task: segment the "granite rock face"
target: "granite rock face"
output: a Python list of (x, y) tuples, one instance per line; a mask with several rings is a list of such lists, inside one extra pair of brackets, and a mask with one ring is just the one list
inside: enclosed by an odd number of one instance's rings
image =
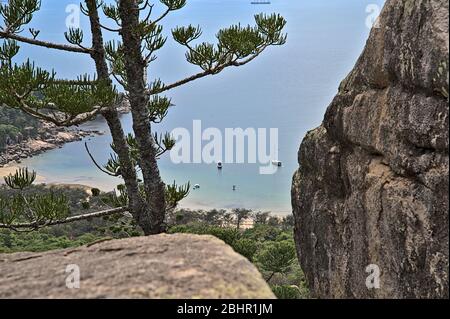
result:
[[(236, 253), (231, 248), (215, 237), (183, 234), (161, 235), (100, 242), (83, 247), (40, 253), (26, 253), (0, 254), (0, 298), (178, 298), (182, 299), (201, 298), (274, 298), (274, 296), (258, 271), (248, 260)], [(75, 265), (79, 267), (80, 281), (79, 289), (74, 285), (77, 272)]]
[[(449, 234), (449, 151), (448, 58), (449, 50), (448, 27), (449, 0), (387, 0), (376, 27), (372, 30), (364, 51), (351, 72), (341, 84), (337, 95), (328, 108), (322, 126), (306, 134), (299, 151), (299, 168), (293, 177), (292, 200), (296, 226), (295, 235), (300, 263), (306, 275), (313, 295), (322, 298), (449, 298), (448, 274)], [(379, 269), (379, 289), (368, 289), (373, 286)]]

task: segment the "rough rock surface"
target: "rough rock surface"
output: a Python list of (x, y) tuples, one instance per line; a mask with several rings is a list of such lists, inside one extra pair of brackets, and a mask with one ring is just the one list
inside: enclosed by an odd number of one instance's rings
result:
[[(339, 92), (327, 110), (323, 124), (307, 134), (299, 150), (299, 169), (293, 177), (292, 201), (296, 224), (295, 236), (301, 264), (306, 275), (312, 292), (318, 298), (419, 298), (449, 297), (448, 275), (449, 233), (449, 186), (449, 153), (448, 58), (449, 50), (448, 27), (449, 0), (387, 0), (377, 28), (373, 29), (363, 53), (352, 71), (340, 86)], [(378, 265), (380, 272), (380, 289), (368, 289), (365, 281), (374, 268), (365, 269), (370, 264)]]
[[(161, 235), (100, 242), (90, 246), (40, 253), (26, 253), (0, 254), (0, 298), (183, 298), (275, 298), (270, 289), (254, 266), (246, 259), (234, 252), (231, 248), (215, 237), (183, 234)], [(72, 281), (69, 275), (74, 274), (70, 267), (66, 269), (67, 265), (79, 265), (81, 281), (79, 289), (67, 289), (66, 280)]]

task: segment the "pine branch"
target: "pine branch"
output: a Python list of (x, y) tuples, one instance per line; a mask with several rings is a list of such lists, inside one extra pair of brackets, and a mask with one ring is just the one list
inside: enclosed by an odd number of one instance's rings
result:
[(42, 47), (59, 50), (78, 53), (90, 54), (94, 51), (91, 49), (72, 45), (58, 44), (54, 43), (25, 37), (15, 34), (3, 31), (0, 31), (0, 38), (10, 39), (29, 44)]
[(0, 224), (0, 229), (10, 229), (15, 231), (26, 230), (32, 231), (44, 227), (70, 223), (88, 219), (101, 217), (108, 216), (115, 214), (123, 213), (128, 211), (128, 207), (120, 207), (118, 208), (110, 209), (97, 212), (79, 215), (69, 217), (65, 219), (46, 222), (21, 223), (17, 224)]
[(119, 32), (123, 29), (120, 28), (114, 29), (106, 26), (100, 23), (99, 22), (100, 27), (108, 31), (112, 32), (121, 33)]
[(245, 65), (252, 61), (262, 53), (269, 45), (265, 45), (258, 49), (256, 53), (246, 59), (242, 60), (235, 60), (224, 63), (212, 68), (196, 74), (181, 80), (168, 85), (164, 85), (155, 89), (151, 90), (151, 89), (146, 92), (151, 95), (159, 94), (166, 91), (173, 89), (202, 78), (211, 75), (216, 75), (222, 71), (226, 68), (233, 66), (237, 67)]
[[(239, 24), (220, 30), (217, 34), (218, 44), (216, 48), (213, 44), (204, 42), (195, 46), (190, 43), (198, 39), (202, 33), (200, 27), (195, 27), (191, 25), (184, 27), (176, 27), (172, 32), (174, 40), (188, 49), (186, 56), (188, 62), (198, 66), (203, 69), (203, 71), (172, 84), (148, 89), (147, 93), (151, 95), (158, 94), (210, 75), (218, 74), (226, 68), (233, 66), (237, 67), (242, 66), (252, 61), (256, 58), (268, 47), (282, 45), (286, 42), (287, 36), (281, 32), (286, 24), (286, 20), (281, 16), (277, 14), (265, 15), (267, 14), (259, 14), (255, 16), (256, 27), (249, 26), (243, 27)], [(169, 2), (175, 0), (162, 0), (162, 2)]]
[[(150, 25), (155, 25), (157, 24), (165, 18), (172, 10), (169, 7), (161, 16), (153, 21), (150, 21)], [(147, 20), (149, 19), (145, 20), (145, 21), (149, 21)]]
[(119, 172), (114, 174), (109, 172), (101, 167), (97, 162), (91, 153), (88, 147), (87, 142), (85, 142), (85, 148), (90, 158), (96, 167), (102, 172), (110, 176), (115, 177), (119, 177), (120, 175), (120, 173)]
[(99, 107), (94, 109), (93, 111), (81, 114), (74, 117), (69, 117), (63, 120), (58, 119), (55, 115), (53, 116), (42, 113), (33, 108), (26, 104), (26, 103), (21, 97), (16, 94), (16, 97), (21, 105), (17, 106), (24, 112), (32, 116), (45, 121), (50, 122), (55, 125), (59, 127), (65, 127), (76, 126), (91, 120), (104, 111), (106, 109)]

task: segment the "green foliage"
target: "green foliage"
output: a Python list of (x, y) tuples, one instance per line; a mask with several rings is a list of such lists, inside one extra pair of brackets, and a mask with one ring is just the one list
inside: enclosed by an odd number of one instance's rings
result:
[[(112, 84), (112, 76), (130, 95), (139, 96), (141, 102), (147, 104), (150, 122), (160, 123), (167, 115), (172, 104), (170, 99), (159, 94), (207, 75), (218, 74), (227, 67), (243, 65), (251, 61), (271, 45), (283, 45), (287, 40), (282, 31), (287, 22), (279, 15), (260, 14), (255, 16), (255, 26), (234, 25), (218, 31), (216, 44), (205, 42), (193, 44), (203, 34), (199, 26), (176, 27), (171, 31), (175, 41), (187, 47), (186, 59), (189, 63), (200, 66), (205, 72), (187, 78), (167, 86), (157, 79), (147, 87), (139, 85), (139, 92), (135, 92), (136, 84), (132, 91), (127, 75), (133, 76), (137, 74), (146, 76), (146, 68), (158, 57), (154, 54), (166, 44), (167, 38), (163, 33), (163, 27), (159, 24), (170, 12), (183, 8), (186, 4), (186, 0), (159, 0), (167, 8), (160, 17), (152, 17), (153, 5), (147, 0), (134, 1), (137, 23), (125, 25), (125, 21), (121, 21), (121, 14), (134, 14), (127, 11), (120, 12), (121, 2), (117, 0), (107, 3), (97, 0), (80, 5), (82, 13), (88, 16), (98, 16), (97, 9), (101, 8), (105, 16), (116, 23), (117, 28), (110, 28), (100, 21), (93, 22), (91, 28), (115, 32), (126, 41), (128, 36), (135, 37), (138, 41), (133, 49), (141, 50), (141, 56), (137, 57), (133, 54), (125, 55), (125, 48), (121, 42), (113, 39), (104, 45), (106, 59), (109, 64), (109, 70), (100, 73), (106, 77), (99, 80), (84, 74), (75, 80), (56, 79), (56, 72), (42, 69), (29, 60), (22, 64), (12, 62), (21, 49), (14, 38), (26, 43), (59, 50), (88, 54), (94, 59), (99, 56), (97, 48), (87, 48), (82, 45), (84, 38), (83, 29), (71, 28), (63, 34), (70, 45), (63, 45), (41, 41), (35, 41), (41, 31), (29, 28), (32, 38), (18, 37), (23, 26), (31, 22), (34, 13), (40, 10), (40, 0), (11, 0), (6, 4), (0, 6), (0, 14), (4, 26), (0, 27), (4, 40), (0, 48), (0, 104), (19, 109), (36, 118), (61, 126), (78, 125), (93, 118), (118, 102), (117, 90)], [(166, 211), (172, 211), (182, 199), (189, 194), (190, 184), (178, 186), (175, 182), (164, 189), (167, 204)], [(153, 132), (151, 137), (141, 132), (146, 140), (152, 138), (155, 144), (155, 159), (159, 159), (163, 154), (174, 147), (176, 141), (167, 133)], [(129, 150), (130, 159), (123, 160), (122, 165), (130, 160), (137, 172), (149, 158), (141, 158), (142, 147), (131, 133), (126, 139)], [(117, 177), (123, 177), (121, 170), (121, 160), (117, 154), (117, 145), (112, 145), (113, 152), (106, 165), (102, 166), (96, 163), (94, 158), (89, 154), (97, 167), (105, 173)], [(112, 194), (109, 199), (115, 205), (127, 205), (129, 197), (126, 193), (126, 188), (121, 188), (118, 194)], [(145, 206), (152, 207), (153, 194), (148, 194), (150, 187), (143, 187), (143, 182), (136, 180), (139, 184), (142, 203), (147, 202)], [(48, 206), (54, 216), (64, 201), (57, 199), (54, 208), (43, 197), (38, 200), (36, 196), (35, 203), (40, 203), (35, 210), (41, 211), (41, 205)], [(237, 228), (241, 227), (241, 222), (249, 217), (250, 211), (235, 210)], [(11, 134), (17, 134), (11, 126), (2, 126), (0, 131), (9, 133), (0, 144), (3, 148)], [(92, 35), (94, 46), (103, 42), (101, 34), (95, 31)], [(16, 181), (16, 185), (20, 191), (29, 186)], [(34, 213), (30, 213), (27, 219), (35, 223)], [(119, 127), (115, 133), (123, 133)], [(147, 124), (145, 120), (139, 119), (143, 124)], [(144, 114), (142, 109), (137, 113)], [(160, 178), (157, 171), (156, 178)], [(87, 204), (83, 204), (87, 210)]]
[(227, 215), (227, 212), (224, 210), (219, 210), (213, 209), (202, 213), (201, 219), (203, 219), (205, 223), (206, 223), (213, 226), (222, 226), (227, 222), (223, 219), (225, 219)]
[(86, 210), (90, 208), (90, 203), (87, 201), (83, 202), (82, 203), (82, 208)]
[(89, 77), (80, 77), (78, 81), (86, 83), (83, 85), (75, 85), (54, 81), (40, 91), (43, 96), (42, 102), (37, 105), (42, 107), (52, 105), (56, 107), (58, 111), (63, 112), (68, 115), (73, 116), (92, 111), (96, 107), (106, 107), (112, 105), (116, 100), (116, 91), (110, 87), (109, 83), (103, 82), (91, 82)]
[(160, 0), (161, 3), (165, 4), (168, 8), (168, 9), (172, 11), (181, 9), (182, 8), (186, 5), (186, 0)]
[(240, 254), (247, 258), (249, 261), (253, 261), (254, 257), (257, 252), (259, 247), (259, 243), (256, 241), (250, 239), (244, 238), (240, 238), (234, 242), (232, 246), (235, 251)]
[(274, 14), (268, 15), (262, 13), (255, 16), (255, 20), (259, 31), (261, 33), (265, 43), (269, 43), (271, 45), (281, 45), (286, 44), (287, 36), (282, 33), (282, 31), (286, 24), (286, 20), (278, 14)]
[(183, 45), (187, 45), (193, 41), (201, 37), (202, 33), (200, 26), (195, 27), (191, 25), (190, 25), (186, 27), (176, 27), (176, 28), (172, 30), (172, 34), (175, 41)]
[(183, 27), (177, 27), (172, 30), (172, 35), (175, 41), (188, 48), (186, 55), (187, 61), (202, 68), (204, 71), (208, 71), (214, 74), (219, 72), (227, 66), (232, 65), (238, 66), (248, 58), (254, 58), (266, 48), (272, 45), (282, 45), (286, 42), (287, 36), (281, 32), (286, 24), (285, 19), (279, 15), (275, 14), (269, 15), (263, 14), (255, 15), (256, 26), (247, 26), (235, 25), (219, 30), (216, 37), (219, 43), (215, 44), (205, 42), (195, 45), (191, 45), (192, 42), (200, 38), (202, 33), (201, 28), (190, 25)]
[[(111, 88), (110, 84), (103, 81), (91, 81), (88, 76), (80, 76), (76, 84), (55, 79), (56, 73), (47, 71), (35, 66), (36, 65), (29, 60), (21, 65), (17, 64), (11, 65), (4, 63), (0, 66), (0, 104), (3, 104), (20, 109), (39, 118), (48, 119), (48, 113), (38, 113), (38, 111), (55, 111), (62, 112), (66, 118), (72, 119), (76, 116), (94, 110), (94, 107), (102, 107), (109, 106), (115, 102), (117, 96), (115, 88)], [(6, 54), (1, 49), (0, 57)]]
[(19, 53), (20, 47), (17, 43), (17, 42), (13, 40), (8, 39), (3, 42), (3, 43), (0, 49), (0, 61), (4, 61), (9, 63), (10, 64), (13, 57), (17, 55)]
[(70, 43), (76, 45), (81, 45), (84, 36), (82, 30), (78, 28), (70, 28), (69, 31), (64, 33), (66, 40)]
[(250, 55), (255, 52), (256, 48), (264, 44), (264, 39), (259, 32), (258, 28), (249, 26), (245, 27), (241, 27), (241, 25), (237, 25), (227, 28), (223, 29), (218, 32), (217, 36), (219, 43), (219, 48), (225, 52), (231, 52), (237, 56), (241, 57), (245, 57)]
[(170, 207), (176, 207), (179, 201), (180, 201), (186, 197), (187, 197), (190, 191), (190, 183), (188, 182), (187, 184), (180, 186), (177, 185), (175, 181), (172, 185), (166, 185), (166, 202), (169, 208)]
[(203, 235), (208, 234), (216, 237), (222, 240), (229, 245), (233, 247), (234, 243), (240, 238), (240, 233), (236, 229), (211, 226), (204, 224), (193, 224), (189, 225), (181, 225), (172, 227), (169, 229), (169, 233), (189, 233)]
[(0, 105), (0, 151), (6, 147), (8, 143), (14, 143), (19, 142), (23, 139), (36, 137), (38, 133), (39, 122), (34, 118), (18, 110), (10, 108)]
[(4, 21), (6, 29), (11, 32), (20, 32), (22, 26), (29, 23), (32, 19), (34, 13), (39, 10), (41, 5), (40, 0), (9, 0), (7, 4), (0, 4), (0, 14)]
[(281, 223), (283, 229), (291, 229), (293, 228), (295, 224), (294, 217), (291, 213), (290, 215), (284, 216)]
[(154, 140), (157, 147), (156, 152), (156, 157), (158, 158), (166, 152), (172, 150), (172, 149), (175, 145), (175, 141), (170, 134), (170, 133), (166, 132), (164, 135), (160, 134), (159, 136), (157, 132), (155, 132), (154, 135)]
[(168, 110), (172, 104), (170, 99), (166, 97), (162, 97), (158, 95), (155, 95), (150, 98), (148, 106), (150, 119), (153, 123), (161, 123), (163, 119), (167, 116), (168, 112)]
[(44, 194), (39, 194), (26, 192), (27, 189), (31, 187), (36, 177), (36, 172), (27, 170), (29, 168), (23, 168), (4, 178), (6, 185), (14, 192), (9, 196), (0, 195), (0, 224), (13, 226), (17, 222), (29, 223), (32, 230), (42, 225), (55, 220), (62, 219), (68, 216), (70, 212), (67, 198), (62, 194), (51, 192)]
[[(104, 169), (108, 172), (113, 176), (121, 176), (121, 172), (120, 169), (121, 167), (120, 160), (117, 155), (116, 153), (112, 153), (111, 152), (110, 157), (105, 165), (104, 164)], [(112, 149), (114, 150), (114, 145), (111, 145)]]
[(278, 226), (280, 224), (280, 220), (279, 218), (275, 216), (271, 216), (271, 218), (270, 216), (267, 222), (268, 225), (273, 226)]
[(50, 191), (50, 193), (39, 195), (34, 195), (26, 199), (24, 196), (24, 203), (29, 207), (25, 207), (31, 212), (32, 219), (29, 221), (38, 223), (38, 224), (62, 219), (68, 216), (70, 212), (67, 198), (62, 194), (56, 194)]
[(269, 278), (271, 278), (275, 273), (286, 274), (289, 270), (296, 257), (295, 244), (291, 241), (286, 241), (274, 242), (266, 243), (262, 249), (258, 253), (255, 257), (256, 264), (258, 265), (261, 270), (270, 273)]
[(255, 227), (241, 231), (229, 226), (217, 226), (223, 223), (221, 220), (226, 215), (225, 211), (212, 210), (208, 212), (200, 211), (185, 211), (182, 210), (174, 215), (180, 218), (173, 218), (180, 223), (184, 222), (188, 223), (169, 227), (169, 233), (190, 233), (203, 235), (207, 234), (215, 236), (221, 239), (230, 246), (238, 253), (245, 257), (256, 265), (270, 284), (276, 296), (281, 299), (293, 299), (308, 298), (309, 294), (306, 283), (305, 277), (296, 259), (295, 244), (294, 246), (292, 228), (286, 229), (281, 223), (273, 226), (262, 224), (256, 224)]
[(271, 288), (273, 292), (278, 299), (303, 299), (304, 297), (301, 290), (297, 286), (293, 285), (273, 285), (275, 286), (271, 286)]
[(105, 198), (106, 202), (114, 207), (124, 207), (128, 206), (128, 195), (126, 191), (126, 188), (124, 184), (119, 184), (121, 185), (117, 185), (117, 192), (115, 191), (107, 195), (109, 196)]
[[(85, 244), (104, 238), (125, 238), (142, 235), (142, 232), (138, 229), (132, 217), (119, 214), (100, 218), (96, 218), (48, 227), (40, 228), (32, 232), (18, 232), (7, 229), (0, 229), (0, 252), (33, 251), (42, 251), (62, 248), (73, 247)], [(89, 197), (84, 188), (80, 188), (57, 186), (34, 185), (28, 189), (24, 190), (24, 195), (46, 195), (49, 191), (63, 195), (68, 201), (71, 216), (95, 212), (109, 208), (104, 199), (109, 194), (103, 194), (98, 197)], [(2, 198), (11, 198), (18, 191), (0, 186), (0, 192)], [(90, 208), (86, 210), (83, 206), (83, 202), (89, 202)]]
[(0, 124), (0, 150), (4, 148), (7, 144), (7, 143), (10, 138), (10, 136), (17, 136), (20, 132), (20, 130), (16, 127), (12, 125), (6, 124)]
[(0, 253), (9, 253), (26, 251), (33, 252), (48, 251), (48, 250), (68, 248), (87, 244), (99, 239), (103, 238), (90, 233), (85, 234), (75, 239), (71, 239), (64, 235), (62, 236), (55, 236), (48, 233), (42, 232), (18, 233), (7, 230), (0, 230)]
[[(102, 8), (103, 12), (105, 15), (107, 17), (113, 20), (118, 24), (120, 24), (120, 15), (116, 5), (114, 4), (109, 4), (103, 3)], [(84, 9), (85, 14), (88, 15), (90, 14)]]
[(106, 58), (109, 62), (111, 72), (117, 77), (121, 78), (123, 83), (127, 83), (126, 74), (124, 60), (125, 57), (123, 51), (123, 47), (121, 43), (113, 40), (106, 42), (105, 47)]
[(254, 222), (254, 224), (258, 225), (261, 224), (266, 224), (269, 217), (269, 212), (255, 212), (252, 217)]
[[(35, 107), (39, 107), (38, 99), (33, 94), (33, 92), (37, 92), (41, 89), (49, 86), (54, 79), (55, 74), (46, 71), (40, 68), (35, 66), (36, 65), (28, 60), (26, 62), (20, 65), (16, 64), (12, 65), (4, 64), (0, 65), (0, 104), (4, 104), (13, 107), (19, 108), (21, 105), (21, 99), (29, 98), (30, 104)], [(4, 56), (6, 52), (1, 52), (0, 56)]]
[(23, 190), (23, 189), (32, 185), (36, 178), (36, 174), (34, 171), (30, 172), (27, 168), (21, 168), (17, 170), (16, 170), (15, 174), (11, 174), (8, 176), (4, 177), (5, 183), (12, 189), (16, 189)]
[(143, 29), (142, 31), (145, 49), (148, 51), (147, 56), (147, 61), (153, 61), (157, 58), (152, 54), (154, 53), (163, 47), (166, 42), (167, 38), (162, 35), (163, 27), (159, 25), (153, 23), (149, 24), (144, 21), (141, 25)]
[(91, 191), (93, 197), (96, 197), (100, 196), (101, 192), (100, 189), (96, 188), (92, 188)]
[(233, 215), (234, 214), (236, 222), (236, 226), (239, 230), (243, 221), (247, 219), (251, 216), (252, 211), (247, 209), (240, 208), (236, 208), (232, 210)]
[(261, 224), (257, 224), (252, 228), (248, 229), (244, 231), (245, 236), (248, 238), (258, 241), (262, 242), (263, 241), (275, 241), (280, 234), (282, 233), (282, 230), (276, 227), (274, 227), (267, 225)]

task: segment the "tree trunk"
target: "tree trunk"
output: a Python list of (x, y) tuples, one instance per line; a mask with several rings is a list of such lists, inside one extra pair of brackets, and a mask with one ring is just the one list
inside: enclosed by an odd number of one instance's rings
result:
[(141, 158), (139, 164), (142, 170), (147, 201), (150, 207), (152, 220), (151, 233), (156, 234), (165, 231), (163, 226), (166, 208), (165, 195), (165, 185), (161, 178), (156, 158), (156, 146), (151, 131), (151, 126), (148, 107), (149, 98), (146, 92), (146, 83), (144, 79), (144, 71), (146, 67), (141, 51), (141, 38), (137, 31), (139, 28), (139, 8), (136, 0), (119, 0), (119, 12), (122, 23), (121, 34), (124, 46), (125, 60), (125, 67), (128, 81), (127, 88), (132, 111), (133, 127)]
[[(129, 148), (126, 141), (122, 126), (120, 122), (118, 111), (115, 106), (112, 106), (102, 114), (106, 120), (110, 130), (117, 155), (119, 159), (121, 167), (120, 172), (124, 180), (128, 195), (130, 212), (133, 216), (136, 222), (143, 230), (146, 235), (151, 234), (151, 217), (149, 208), (147, 204), (140, 195), (136, 170), (132, 163), (129, 153)], [(93, 52), (91, 55), (95, 62), (98, 78), (110, 81), (108, 67), (106, 61), (102, 32), (99, 20), (98, 10), (96, 5), (95, 0), (86, 0), (86, 4), (90, 14), (89, 18), (90, 20), (93, 45)]]
[(272, 272), (270, 276), (266, 279), (266, 282), (269, 283), (272, 278), (275, 274), (275, 272)]

